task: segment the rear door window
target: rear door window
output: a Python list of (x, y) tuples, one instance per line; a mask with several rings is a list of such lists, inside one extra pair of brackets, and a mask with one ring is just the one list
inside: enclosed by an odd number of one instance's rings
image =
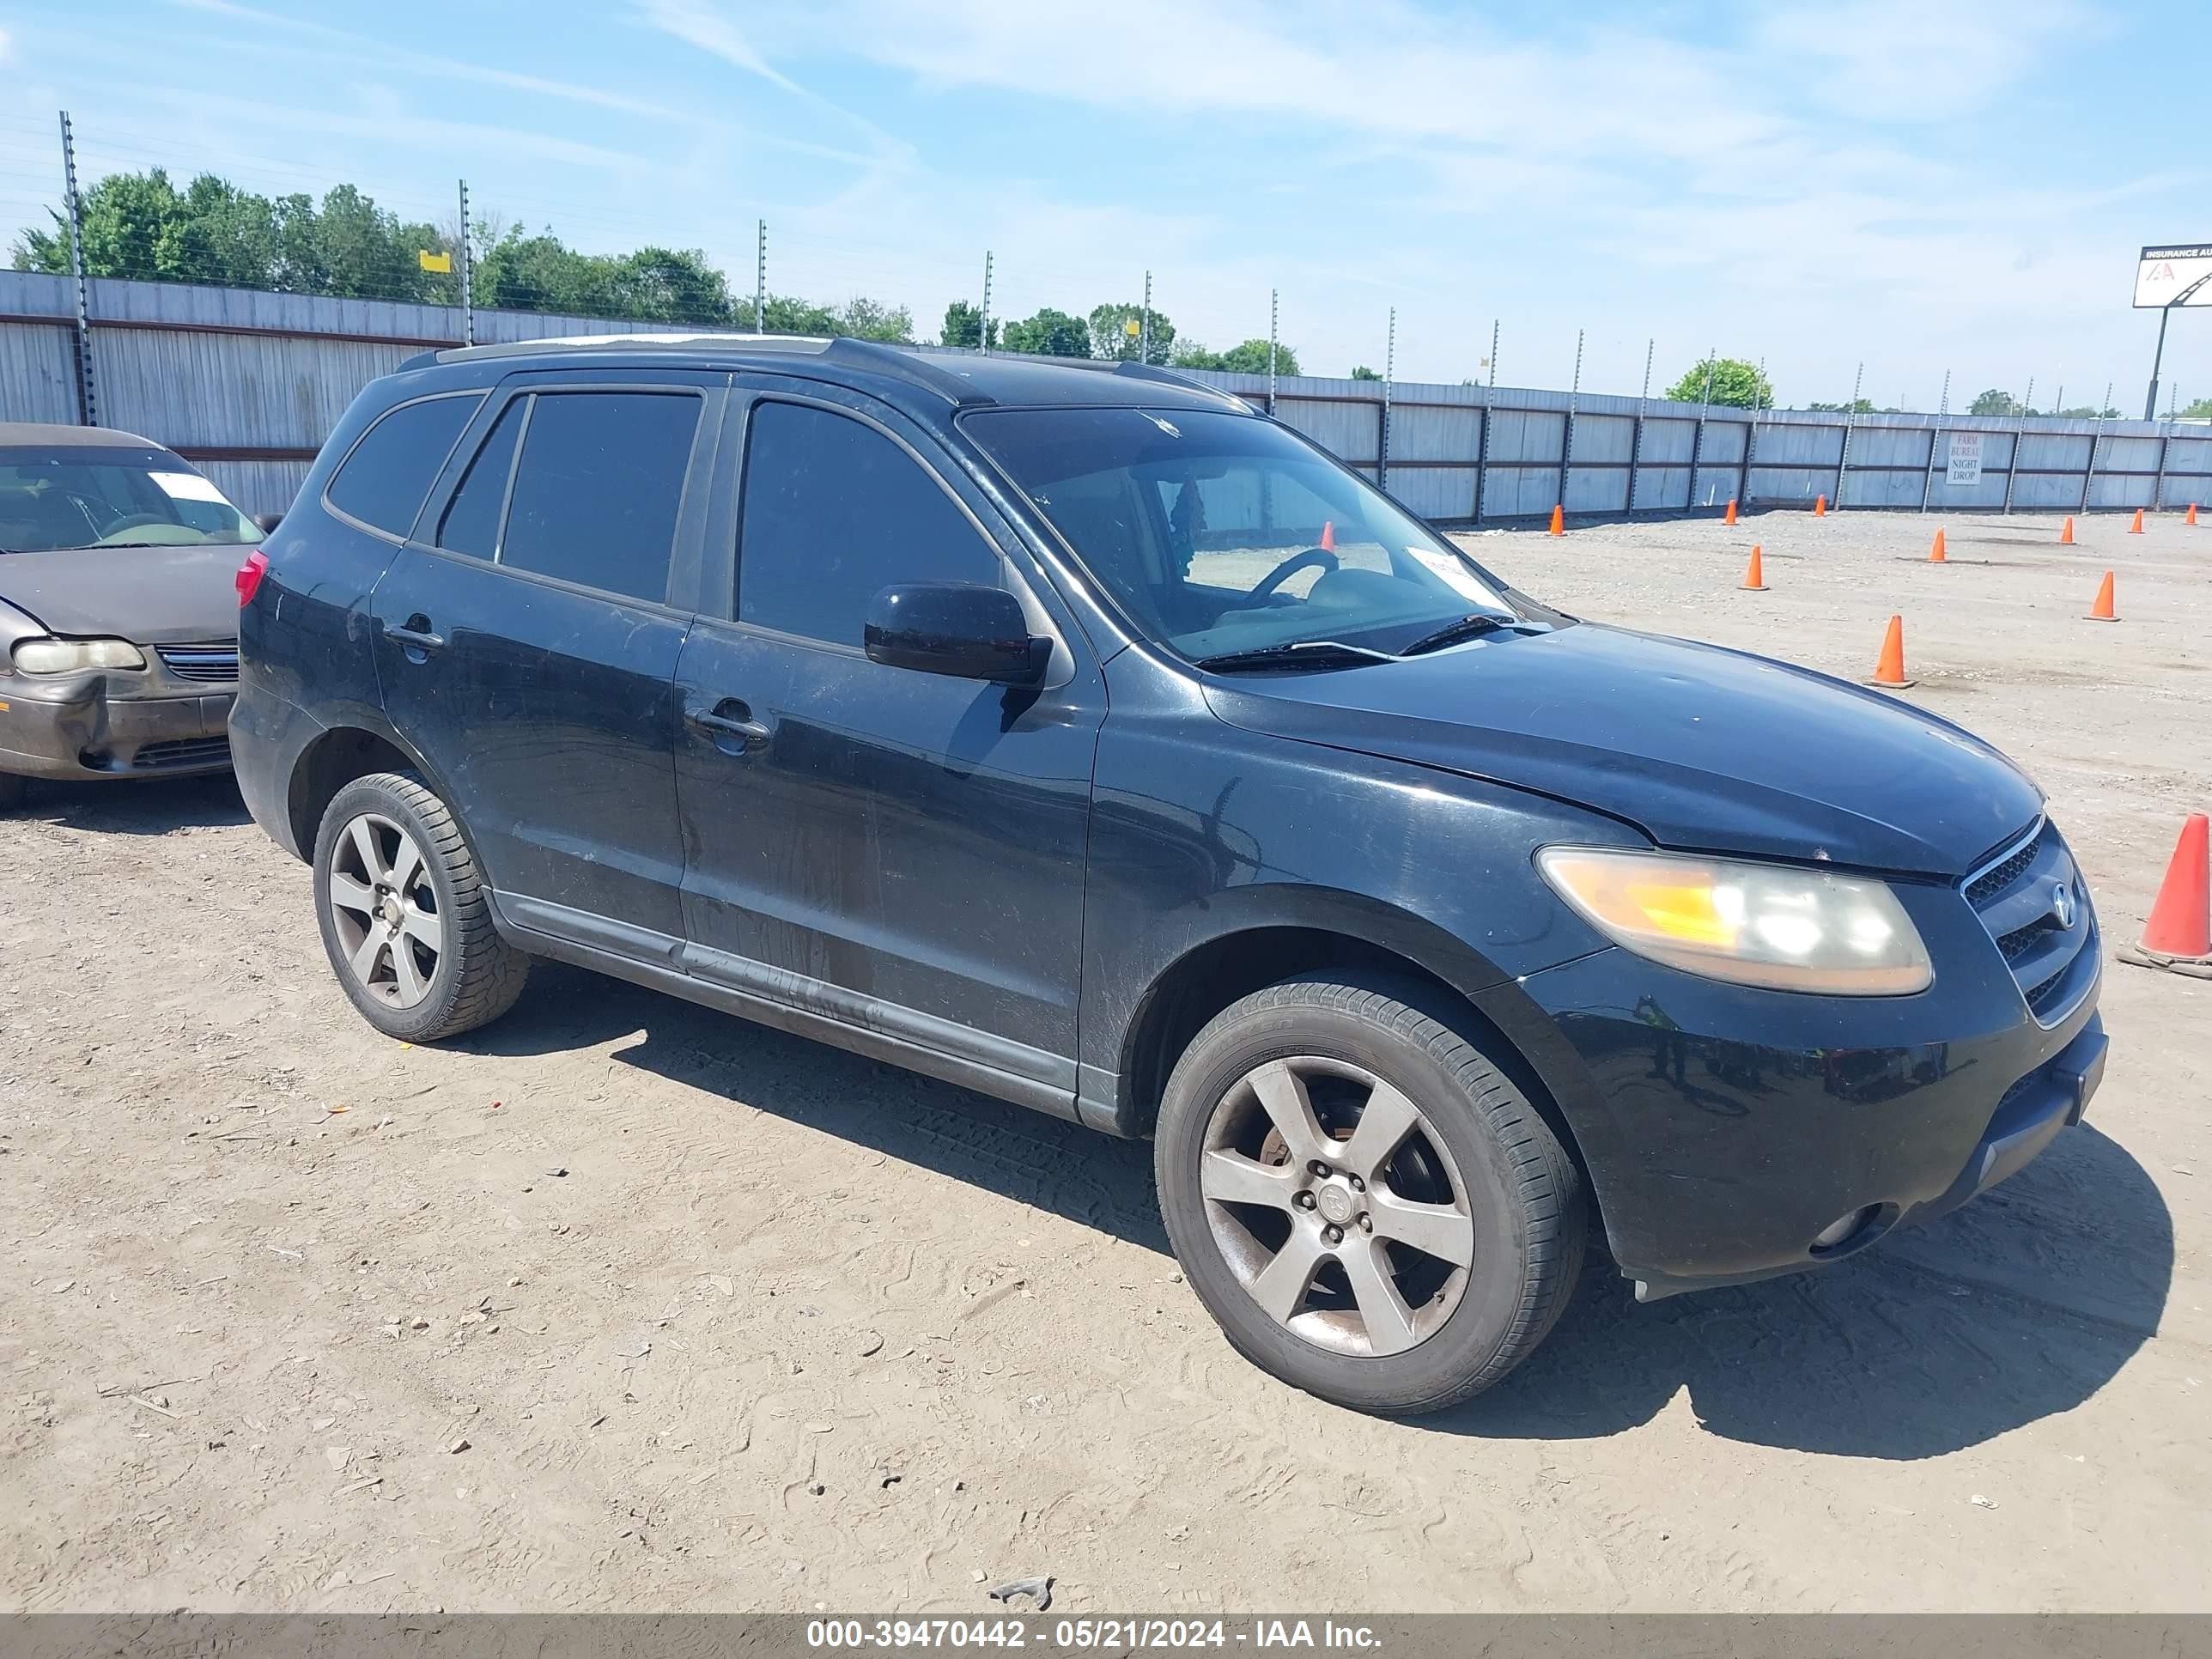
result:
[(523, 434), (497, 557), (501, 564), (658, 604), (665, 601), (676, 529), (702, 399), (688, 392), (559, 392), (535, 394)]
[(749, 422), (739, 538), (736, 613), (741, 622), (856, 648), (861, 645), (868, 603), (887, 584), (933, 581), (1000, 585), (998, 554), (936, 477), (890, 437), (857, 419), (812, 406), (769, 401), (756, 405)]
[(506, 406), (471, 462), (462, 483), (442, 514), (435, 541), (441, 548), (488, 560), (495, 557), (518, 436), (529, 399), (519, 397)]
[(408, 536), (425, 497), (456, 442), (481, 404), (481, 393), (432, 398), (401, 405), (381, 416), (352, 448), (325, 488), (327, 502), (352, 519), (396, 537)]

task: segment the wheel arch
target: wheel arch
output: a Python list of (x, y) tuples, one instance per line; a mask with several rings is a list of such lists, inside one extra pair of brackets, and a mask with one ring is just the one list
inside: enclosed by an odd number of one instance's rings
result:
[(325, 728), (303, 747), (292, 765), (286, 787), (286, 821), (303, 856), (311, 857), (323, 815), (338, 792), (359, 777), (386, 771), (414, 771), (452, 807), (452, 795), (437, 773), (392, 727), (359, 718)]
[(1149, 1136), (1169, 1073), (1192, 1037), (1218, 1012), (1254, 991), (1299, 975), (1355, 974), (1365, 980), (1387, 979), (1401, 999), (1464, 1033), (1523, 1092), (1588, 1179), (1582, 1151), (1554, 1089), (1523, 1048), (1480, 1004), (1479, 997), (1511, 978), (1480, 953), (1425, 918), (1358, 894), (1306, 888), (1280, 896), (1254, 889), (1242, 902), (1216, 894), (1206, 915), (1209, 926), (1184, 939), (1144, 983), (1121, 1030), (1109, 1129), (1126, 1135)]

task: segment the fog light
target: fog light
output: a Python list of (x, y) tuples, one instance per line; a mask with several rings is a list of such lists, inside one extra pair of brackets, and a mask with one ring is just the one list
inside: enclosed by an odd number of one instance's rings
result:
[(1814, 1251), (1832, 1249), (1854, 1236), (1875, 1215), (1877, 1206), (1869, 1206), (1847, 1213), (1817, 1234), (1811, 1243)]

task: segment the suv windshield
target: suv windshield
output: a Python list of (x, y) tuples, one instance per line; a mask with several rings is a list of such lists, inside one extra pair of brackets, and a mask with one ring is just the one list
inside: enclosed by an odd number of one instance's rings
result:
[(1476, 612), (1515, 619), (1497, 586), (1471, 562), (1373, 488), (1273, 422), (1223, 412), (1108, 408), (974, 412), (963, 427), (1009, 474), (1149, 636), (1196, 660), (1322, 641), (1392, 653)]
[(140, 453), (127, 458), (0, 452), (0, 550), (26, 552), (125, 545), (171, 546), (256, 543), (262, 534), (207, 478), (177, 462), (167, 467)]

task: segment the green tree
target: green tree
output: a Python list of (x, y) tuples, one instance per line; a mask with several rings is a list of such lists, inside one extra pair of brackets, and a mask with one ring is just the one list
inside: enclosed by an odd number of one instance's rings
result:
[(889, 307), (864, 296), (854, 296), (836, 310), (832, 331), (835, 335), (890, 343), (912, 343), (914, 331), (910, 311), (905, 307)]
[(623, 258), (615, 275), (615, 296), (622, 316), (717, 327), (731, 326), (738, 317), (724, 274), (708, 264), (702, 251), (647, 246)]
[(1354, 380), (1370, 381), (1380, 381), (1382, 377), (1371, 368), (1363, 364), (1353, 366), (1349, 378)]
[(1773, 386), (1755, 364), (1742, 360), (1715, 357), (1704, 360), (1691, 367), (1665, 394), (1668, 400), (1753, 409), (1774, 406)]
[[(1215, 352), (1195, 342), (1185, 339), (1177, 341), (1171, 361), (1175, 367), (1261, 374), (1268, 373), (1269, 344), (1265, 339), (1249, 339), (1226, 351)], [(1300, 373), (1294, 350), (1286, 345), (1277, 344), (1276, 350), (1276, 372), (1282, 376), (1294, 376)]]
[[(2179, 410), (2179, 414), (2181, 418), (2196, 419), (2212, 419), (2212, 398), (2198, 398)], [(2117, 410), (2106, 410), (2106, 418), (2112, 418), (2117, 415)]]
[[(986, 343), (984, 337), (985, 323), (980, 308), (964, 301), (954, 301), (946, 307), (939, 343), (948, 347), (975, 349)], [(988, 325), (988, 344), (994, 347), (1000, 343), (1001, 324), (994, 319)]]
[(1811, 402), (1805, 406), (1810, 412), (1845, 412), (1857, 414), (1881, 412), (1872, 400), (1863, 397), (1850, 403), (1835, 402)]
[(2011, 393), (1992, 387), (1981, 392), (1972, 400), (1967, 413), (1977, 416), (2013, 416), (2027, 412), (2020, 403)]
[(1171, 321), (1158, 309), (1151, 312), (1148, 331), (1143, 306), (1124, 303), (1097, 305), (1090, 313), (1087, 321), (1091, 356), (1103, 360), (1132, 362), (1141, 360), (1156, 367), (1170, 362), (1177, 334)]
[(1085, 320), (1054, 308), (1043, 307), (1028, 319), (1006, 323), (1003, 331), (1004, 349), (1017, 353), (1086, 358), (1091, 356), (1090, 333)]

